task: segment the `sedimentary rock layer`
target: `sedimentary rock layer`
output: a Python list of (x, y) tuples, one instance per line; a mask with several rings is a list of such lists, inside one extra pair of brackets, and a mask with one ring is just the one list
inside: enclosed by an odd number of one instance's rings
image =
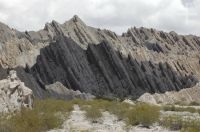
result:
[[(78, 90), (82, 92), (88, 92), (100, 97), (116, 97), (120, 98), (127, 97), (131, 97), (136, 98), (146, 92), (153, 93), (162, 93), (168, 91), (178, 91), (182, 89), (194, 86), (200, 80), (200, 66), (199, 61), (200, 38), (192, 35), (179, 35), (174, 32), (167, 33), (153, 29), (142, 28), (131, 28), (120, 36), (113, 32), (108, 30), (102, 30), (87, 26), (78, 16), (74, 16), (72, 19), (62, 24), (53, 21), (45, 25), (44, 29), (36, 32), (20, 32), (10, 28), (3, 24), (0, 24), (0, 43), (1, 41), (0, 63), (3, 68), (10, 67), (14, 67), (21, 71), (19, 77), (26, 82), (28, 86), (32, 88), (36, 97), (45, 97), (47, 93), (45, 86), (59, 81), (69, 89)], [(0, 76), (5, 76), (3, 71)]]

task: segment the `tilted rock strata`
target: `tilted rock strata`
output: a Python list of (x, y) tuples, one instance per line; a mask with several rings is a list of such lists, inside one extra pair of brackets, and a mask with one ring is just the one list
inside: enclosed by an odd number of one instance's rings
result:
[(36, 79), (41, 81), (41, 84), (51, 84), (57, 81), (59, 81), (68, 87), (77, 90), (88, 92), (93, 94), (97, 96), (113, 97), (114, 96), (122, 98), (128, 96), (137, 97), (141, 95), (145, 92), (155, 93), (156, 92), (161, 93), (167, 91), (177, 91), (185, 87), (185, 88), (194, 85), (198, 80), (192, 75), (186, 75), (182, 76), (175, 71), (167, 62), (163, 63), (161, 62), (157, 64), (150, 61), (142, 61), (129, 55), (128, 58), (121, 56), (119, 52), (115, 50), (109, 42), (105, 41), (97, 45), (89, 45), (87, 50), (84, 50), (77, 45), (74, 41), (68, 38), (64, 37), (60, 37), (57, 41), (53, 43), (41, 50), (41, 54), (37, 57), (37, 62), (31, 69), (32, 72)]
[[(131, 28), (120, 36), (108, 30), (102, 30), (87, 26), (78, 16), (74, 16), (72, 19), (62, 24), (60, 24), (55, 21), (46, 24), (44, 29), (36, 32), (32, 31), (23, 33), (9, 28), (2, 24), (1, 29), (3, 29), (0, 35), (1, 37), (2, 52), (0, 56), (1, 63), (4, 68), (8, 66), (18, 67), (21, 71), (23, 66), (25, 70), (21, 75), (27, 82), (31, 87), (35, 95), (41, 97), (48, 96), (45, 86), (59, 81), (68, 88), (81, 91), (82, 92), (88, 92), (101, 97), (118, 97), (122, 98), (128, 96), (136, 98), (146, 92), (155, 93), (162, 93), (168, 91), (175, 91), (194, 86), (200, 79), (199, 51), (200, 47), (200, 38), (196, 36), (188, 35), (187, 36), (179, 35), (174, 32), (167, 33), (153, 29), (139, 28)], [(27, 80), (26, 75), (29, 79)]]

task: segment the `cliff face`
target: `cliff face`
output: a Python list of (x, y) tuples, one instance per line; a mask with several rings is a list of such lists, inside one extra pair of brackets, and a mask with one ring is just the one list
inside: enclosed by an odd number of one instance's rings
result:
[(72, 19), (62, 24), (52, 21), (52, 23), (47, 23), (44, 29), (36, 32), (19, 32), (1, 24), (0, 29), (0, 37), (1, 47), (0, 62), (3, 68), (0, 77), (4, 76), (4, 69), (9, 66), (16, 67), (16, 69), (21, 71), (19, 76), (22, 80), (24, 79), (28, 86), (33, 89), (34, 94), (39, 97), (43, 97), (47, 96), (46, 85), (52, 84), (56, 82), (60, 82), (68, 88), (84, 92), (88, 92), (101, 97), (118, 97), (122, 98), (127, 96), (137, 98), (145, 92), (156, 93), (162, 93), (168, 91), (176, 91), (194, 86), (200, 80), (200, 66), (199, 61), (200, 37), (189, 35), (187, 36), (179, 35), (174, 32), (167, 33), (153, 29), (139, 28), (131, 28), (120, 36), (111, 31), (98, 29), (88, 26), (84, 23), (76, 15)]

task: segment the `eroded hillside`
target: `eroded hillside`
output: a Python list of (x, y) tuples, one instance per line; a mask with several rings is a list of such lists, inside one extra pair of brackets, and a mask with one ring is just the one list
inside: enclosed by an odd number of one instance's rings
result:
[(12, 29), (3, 24), (0, 24), (0, 62), (2, 66), (0, 76), (3, 79), (6, 75), (6, 67), (15, 67), (19, 74), (18, 76), (31, 88), (37, 97), (44, 97), (49, 96), (45, 86), (56, 82), (60, 82), (68, 88), (84, 92), (88, 92), (101, 97), (130, 97), (137, 98), (144, 93), (162, 93), (168, 91), (178, 91), (185, 88), (193, 87), (200, 80), (200, 58), (199, 54), (200, 44), (200, 38), (192, 35), (179, 35), (174, 32), (167, 33), (153, 29), (142, 28), (131, 28), (120, 36), (113, 32), (108, 30), (97, 29), (86, 25), (78, 16), (74, 16), (71, 20), (65, 22), (64, 24), (60, 24), (55, 21), (46, 24), (44, 29), (36, 32), (32, 31), (22, 32)]

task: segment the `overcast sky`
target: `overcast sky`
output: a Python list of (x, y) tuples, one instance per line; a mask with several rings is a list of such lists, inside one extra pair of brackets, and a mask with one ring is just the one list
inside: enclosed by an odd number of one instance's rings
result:
[(68, 20), (76, 14), (88, 25), (100, 28), (105, 28), (110, 29), (120, 34), (123, 32), (127, 31), (128, 28), (134, 26), (139, 27), (143, 26), (144, 27), (155, 28), (160, 30), (169, 31), (175, 31), (182, 34), (193, 34), (200, 35), (200, 0), (0, 0), (0, 21), (8, 25), (21, 31), (28, 30), (38, 30), (44, 27), (44, 23), (54, 20), (59, 21), (57, 22), (62, 23)]

